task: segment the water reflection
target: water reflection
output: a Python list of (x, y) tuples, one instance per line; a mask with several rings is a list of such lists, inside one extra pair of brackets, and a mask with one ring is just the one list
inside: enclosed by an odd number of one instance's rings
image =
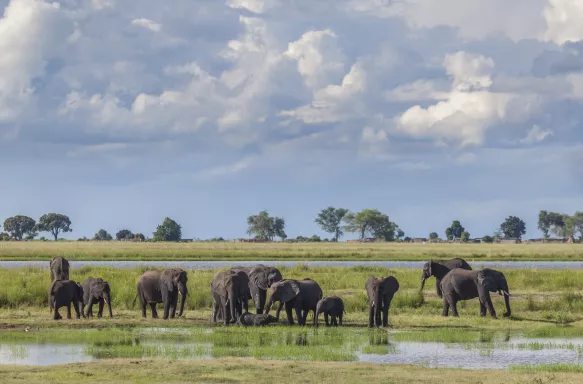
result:
[(511, 336), (509, 332), (476, 334), (471, 342), (458, 342), (416, 341), (424, 338), (420, 333), (400, 334), (398, 338), (393, 334), (379, 330), (319, 329), (286, 331), (282, 329), (241, 331), (215, 330), (193, 333), (188, 341), (172, 340), (155, 340), (139, 337), (107, 342), (60, 344), (52, 343), (10, 342), (0, 343), (0, 364), (52, 365), (79, 362), (88, 362), (102, 359), (123, 358), (206, 359), (221, 357), (244, 356), (261, 359), (345, 361), (357, 361), (384, 364), (414, 364), (432, 367), (446, 367), (472, 369), (504, 369), (516, 364), (545, 364), (560, 363), (583, 364), (583, 339), (550, 338), (532, 339)]

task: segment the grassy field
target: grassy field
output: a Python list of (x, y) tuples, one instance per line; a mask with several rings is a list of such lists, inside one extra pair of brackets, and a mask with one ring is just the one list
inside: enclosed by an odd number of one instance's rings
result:
[(257, 361), (246, 359), (226, 358), (224, 359), (197, 361), (178, 361), (121, 359), (104, 361), (97, 363), (74, 364), (63, 366), (24, 368), (16, 366), (0, 366), (0, 375), (3, 383), (54, 383), (71, 382), (86, 383), (90, 382), (111, 383), (127, 382), (154, 383), (164, 382), (179, 383), (246, 383), (267, 384), (283, 380), (294, 383), (330, 383), (339, 384), (360, 382), (409, 384), (418, 383), (468, 383), (499, 384), (502, 378), (506, 383), (527, 383), (536, 384), (559, 383), (571, 384), (580, 383), (582, 378), (581, 374), (569, 372), (540, 372), (518, 371), (507, 372), (495, 370), (481, 371), (466, 371), (451, 369), (430, 369), (404, 365), (391, 366), (359, 363), (344, 363), (312, 362), (308, 365), (302, 362), (266, 361)]
[(34, 241), (30, 242), (0, 242), (0, 260), (49, 260), (53, 257), (64, 256), (70, 260), (311, 260), (352, 260), (356, 261), (369, 260), (405, 260), (417, 261), (438, 258), (462, 257), (468, 260), (486, 260), (490, 261), (507, 260), (535, 260), (548, 261), (583, 260), (583, 245), (579, 244), (428, 244), (406, 243), (353, 244), (343, 243), (266, 243), (262, 244), (222, 242), (165, 243), (106, 242), (83, 242), (69, 241), (49, 242)]

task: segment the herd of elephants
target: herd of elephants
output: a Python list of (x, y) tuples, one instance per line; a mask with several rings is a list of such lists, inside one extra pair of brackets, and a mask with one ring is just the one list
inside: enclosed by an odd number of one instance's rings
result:
[[(235, 267), (216, 273), (211, 282), (210, 289), (213, 300), (212, 321), (222, 320), (225, 325), (235, 323), (246, 326), (257, 326), (278, 322), (281, 309), (285, 306), (288, 324), (294, 325), (293, 314), (294, 309), (299, 326), (305, 324), (309, 311), (314, 311), (314, 325), (318, 327), (318, 318), (323, 312), (327, 326), (342, 324), (344, 305), (342, 299), (336, 296), (324, 297), (320, 285), (310, 277), (302, 280), (285, 279), (277, 268), (260, 264), (250, 267)], [(489, 292), (497, 292), (504, 296), (506, 308), (505, 317), (510, 316), (509, 293), (507, 281), (503, 273), (489, 268), (474, 271), (467, 262), (459, 257), (449, 260), (430, 260), (423, 266), (421, 288), (422, 290), (426, 280), (432, 276), (436, 278), (437, 295), (443, 299), (443, 315), (448, 316), (450, 308), (453, 316), (458, 316), (456, 305), (458, 301), (479, 298), (481, 316), (486, 316), (486, 308), (494, 319), (496, 315)], [(89, 277), (81, 283), (69, 279), (69, 261), (62, 257), (55, 257), (50, 263), (51, 286), (49, 290), (49, 304), (55, 320), (62, 318), (57, 311), (61, 307), (67, 306), (67, 318), (71, 319), (71, 304), (75, 310), (77, 318), (92, 316), (92, 305), (99, 304), (98, 317), (102, 316), (104, 304), (108, 304), (109, 316), (112, 317), (110, 284), (100, 278)], [(187, 293), (187, 272), (179, 268), (170, 268), (162, 271), (156, 270), (145, 271), (138, 281), (136, 298), (141, 306), (142, 316), (146, 318), (146, 307), (150, 306), (153, 318), (157, 318), (156, 304), (162, 303), (164, 307), (163, 319), (174, 318), (180, 293), (181, 301), (178, 316), (182, 316)], [(365, 284), (369, 305), (369, 327), (388, 325), (388, 313), (391, 302), (400, 285), (394, 276), (379, 278), (370, 275)], [(256, 315), (248, 312), (248, 299), (254, 300)], [(275, 317), (268, 314), (274, 302), (279, 302)], [(268, 289), (270, 296), (265, 309)]]

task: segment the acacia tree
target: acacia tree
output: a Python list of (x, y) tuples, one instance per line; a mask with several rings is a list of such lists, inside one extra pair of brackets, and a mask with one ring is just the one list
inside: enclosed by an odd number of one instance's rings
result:
[(256, 215), (252, 215), (247, 218), (247, 223), (248, 227), (247, 234), (254, 234), (259, 239), (268, 240), (272, 240), (277, 236), (283, 240), (288, 237), (285, 232), (285, 219), (281, 217), (271, 217), (266, 209)]
[(398, 229), (398, 227), (395, 223), (390, 221), (388, 215), (382, 213), (376, 209), (363, 209), (362, 211), (355, 213), (350, 212), (345, 215), (344, 220), (346, 224), (344, 228), (346, 231), (359, 234), (361, 240), (368, 235), (377, 238), (381, 238), (387, 241), (394, 241), (395, 237), (395, 233)]
[(18, 240), (22, 240), (23, 236), (27, 235), (31, 236), (35, 234), (35, 228), (36, 224), (35, 220), (27, 216), (19, 215), (5, 219), (4, 223), (4, 227), (5, 231), (9, 232), (11, 237)]
[(505, 237), (516, 238), (520, 239), (526, 232), (526, 225), (524, 221), (519, 218), (515, 216), (508, 216), (505, 220), (500, 226), (500, 230), (501, 230)]
[(180, 241), (182, 236), (181, 227), (177, 222), (173, 220), (168, 217), (166, 217), (161, 225), (158, 226), (156, 231), (153, 234), (152, 241)]
[(466, 230), (465, 229), (461, 224), (459, 220), (454, 220), (451, 225), (451, 226), (446, 229), (445, 233), (448, 240), (452, 240), (455, 238), (461, 238), (462, 233)]
[(335, 208), (330, 206), (327, 208), (322, 210), (316, 217), (315, 221), (325, 232), (334, 234), (333, 241), (338, 242), (339, 239), (344, 233), (342, 229), (342, 222), (345, 216), (349, 213), (349, 209), (339, 208)]
[(93, 240), (100, 241), (109, 241), (113, 239), (112, 235), (107, 232), (106, 230), (102, 229), (101, 229), (94, 235)]
[(49, 213), (40, 217), (39, 221), (36, 226), (36, 230), (42, 232), (50, 232), (54, 237), (54, 241), (58, 240), (59, 233), (72, 232), (71, 226), (71, 222), (68, 216), (62, 214), (54, 213)]
[(130, 240), (134, 238), (135, 236), (130, 230), (126, 229), (122, 229), (116, 233), (116, 239), (119, 240)]
[(434, 241), (438, 239), (439, 236), (438, 235), (436, 232), (431, 232), (429, 235), (429, 240), (434, 240)]

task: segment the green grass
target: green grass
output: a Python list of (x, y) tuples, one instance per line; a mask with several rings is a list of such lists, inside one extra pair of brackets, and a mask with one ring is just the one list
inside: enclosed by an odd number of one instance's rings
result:
[(530, 373), (543, 372), (551, 372), (574, 373), (583, 373), (583, 365), (575, 364), (555, 363), (557, 364), (535, 364), (537, 365), (530, 364), (510, 366), (510, 370), (514, 372), (526, 372)]
[(440, 258), (463, 257), (469, 261), (526, 260), (546, 260), (550, 261), (569, 260), (583, 260), (583, 245), (579, 244), (433, 244), (401, 243), (351, 244), (343, 242), (337, 243), (255, 243), (209, 242), (175, 243), (156, 243), (148, 242), (140, 243), (111, 241), (107, 242), (87, 242), (65, 241), (52, 242), (31, 241), (27, 242), (0, 242), (0, 260), (49, 260), (53, 257), (64, 256), (71, 260), (234, 260), (342, 260), (346, 261), (403, 260), (421, 261), (431, 258)]

